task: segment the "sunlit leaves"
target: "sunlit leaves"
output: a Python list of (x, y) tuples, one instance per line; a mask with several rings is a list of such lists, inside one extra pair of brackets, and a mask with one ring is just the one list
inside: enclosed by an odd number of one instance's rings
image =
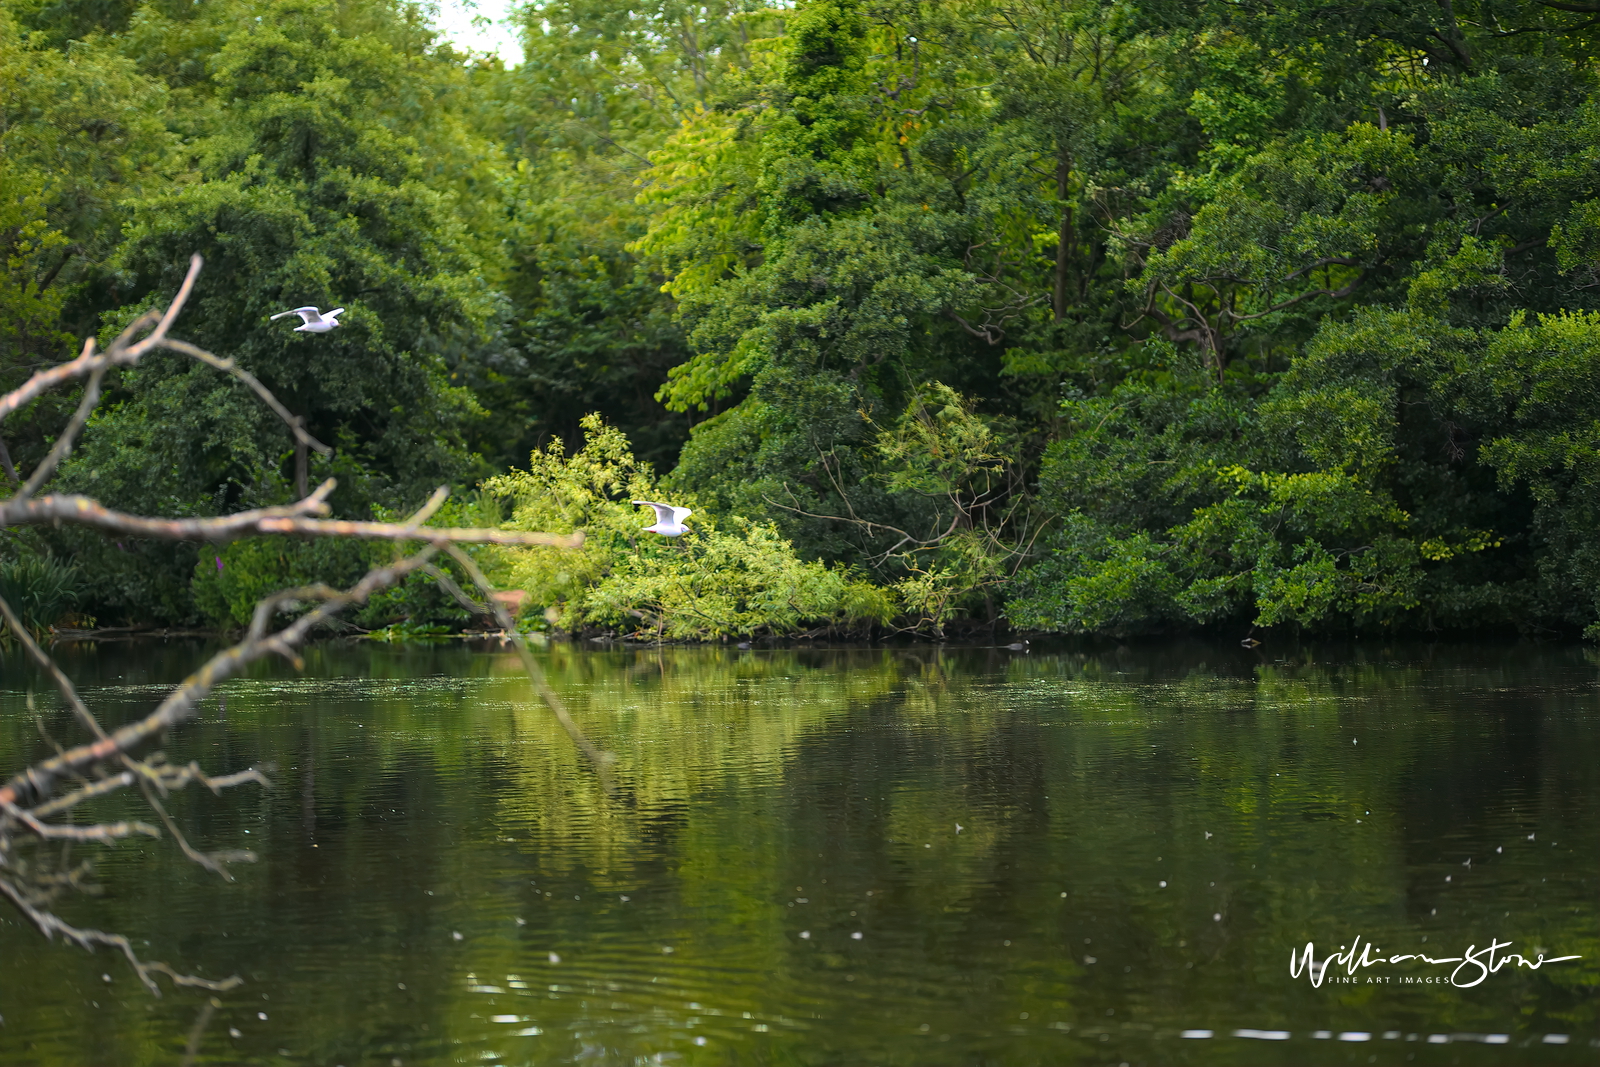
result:
[[(654, 515), (631, 503), (635, 499), (661, 500), (651, 469), (635, 460), (626, 436), (593, 415), (583, 418), (584, 442), (570, 457), (558, 441), (533, 454), (527, 470), (512, 470), (485, 483), (487, 492), (511, 501), (513, 526), (558, 531), (582, 528), (587, 536), (581, 549), (511, 551), (503, 555), (509, 579), (530, 594), (536, 619), (542, 611), (551, 624), (570, 629), (596, 626), (675, 639), (707, 639), (763, 633), (791, 633), (805, 626), (885, 624), (896, 613), (892, 595), (839, 568), (802, 560), (771, 525), (697, 510), (681, 538), (665, 538), (641, 530)], [(698, 502), (674, 497), (672, 502), (686, 505)]]

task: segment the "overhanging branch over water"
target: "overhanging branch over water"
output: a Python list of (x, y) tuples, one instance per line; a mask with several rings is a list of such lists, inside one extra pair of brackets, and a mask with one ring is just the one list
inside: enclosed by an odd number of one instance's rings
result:
[[(120, 950), (150, 992), (160, 995), (155, 975), (165, 975), (176, 985), (223, 991), (241, 984), (242, 978), (204, 979), (140, 957), (126, 936), (67, 924), (51, 908), (60, 894), (85, 887), (90, 864), (71, 866), (44, 853), (46, 844), (83, 842), (112, 846), (131, 837), (171, 835), (189, 859), (231, 881), (228, 864), (255, 860), (250, 850), (199, 851), (191, 846), (161, 801), (196, 781), (213, 792), (250, 783), (271, 787), (261, 767), (210, 776), (195, 762), (179, 768), (148, 747), (173, 728), (193, 719), (218, 685), (272, 654), (303, 667), (298, 650), (317, 628), (416, 572), (429, 576), (474, 609), (493, 616), (516, 646), (536, 692), (604, 779), (612, 759), (584, 736), (549, 686), (483, 572), (459, 546), (465, 544), (577, 548), (584, 535), (427, 526), (449, 494), (443, 486), (402, 523), (365, 522), (328, 519), (332, 478), (294, 503), (208, 518), (162, 518), (123, 513), (80, 495), (36, 495), (68, 456), (100, 400), (102, 379), (112, 368), (131, 367), (156, 348), (177, 352), (239, 379), (284, 422), (297, 446), (332, 454), (259, 380), (229, 360), (168, 336), (203, 266), (197, 254), (177, 294), (164, 312), (150, 312), (130, 324), (103, 353), (90, 338), (77, 359), (37, 373), (0, 400), (0, 421), (62, 384), (88, 378), (83, 398), (47, 456), (10, 497), (0, 502), (0, 525), (65, 524), (154, 539), (218, 542), (264, 535), (393, 542), (411, 552), (369, 571), (346, 590), (320, 584), (279, 591), (259, 601), (243, 639), (214, 656), (170, 692), (152, 712), (109, 733), (81, 697), (72, 681), (37, 640), (13, 605), (0, 598), (5, 628), (53, 682), (87, 740), (67, 748), (53, 740), (40, 716), (38, 728), (57, 753), (16, 773), (0, 789), (0, 893), (47, 937), (60, 936), (88, 950), (102, 944)], [(68, 821), (85, 805), (136, 786), (161, 825), (137, 820), (82, 824)], [(489, 607), (475, 603), (434, 561), (443, 551), (471, 576)], [(296, 617), (276, 630), (273, 622), (284, 613)]]

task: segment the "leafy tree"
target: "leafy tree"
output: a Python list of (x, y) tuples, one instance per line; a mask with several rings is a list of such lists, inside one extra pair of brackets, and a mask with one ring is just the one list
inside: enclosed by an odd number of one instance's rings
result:
[[(6, 5), (0, 5), (0, 389), (12, 389), (36, 370), (69, 354), (75, 338), (92, 329), (95, 291), (103, 285), (127, 215), (121, 203), (163, 177), (171, 140), (162, 122), (160, 85), (139, 74), (133, 64), (99, 41), (64, 52), (50, 47), (44, 35), (28, 32)], [(48, 436), (76, 399), (64, 393), (5, 423), (0, 469), (18, 465), (26, 472), (49, 448)]]
[(1532, 500), (1531, 519), (1526, 528), (1532, 594), (1529, 616), (1585, 626), (1592, 638), (1600, 631), (1600, 546), (1593, 532), (1597, 529), (1596, 492), (1600, 477), (1600, 314), (1583, 312), (1548, 315), (1532, 319), (1520, 315), (1492, 338), (1471, 372), (1495, 417), (1479, 450), (1485, 463), (1496, 470), (1503, 493), (1524, 488)]
[(502, 443), (501, 457), (516, 461), (552, 434), (574, 443), (581, 437), (580, 415), (597, 410), (628, 433), (642, 456), (665, 467), (673, 463), (690, 426), (687, 417), (667, 411), (653, 395), (668, 369), (688, 356), (662, 277), (629, 247), (647, 231), (649, 208), (634, 202), (637, 181), (668, 137), (711, 105), (724, 82), (750, 63), (754, 41), (779, 29), (774, 13), (743, 2), (685, 5), (675, 0), (628, 6), (594, 0), (561, 0), (530, 5), (524, 13), (525, 59), (518, 67), (486, 80), (496, 104), (487, 125), (519, 162), (510, 183), (508, 294), (514, 309), (507, 340), (514, 346), (479, 392), (495, 412), (514, 415), (525, 428)]
[[(1047, 558), (1030, 571), (1009, 615), (1018, 624), (1070, 631), (1136, 631), (1223, 621), (1318, 628), (1572, 624), (1595, 617), (1576, 462), (1553, 441), (1581, 426), (1586, 253), (1576, 251), (1588, 179), (1566, 165), (1589, 110), (1594, 79), (1562, 20), (1494, 6), (1368, 6), (1335, 33), (1335, 6), (1311, 3), (1260, 16), (1214, 9), (1187, 76), (1198, 79), (1188, 107), (1206, 134), (1191, 171), (1177, 175), (1119, 230), (1120, 249), (1154, 335), (1120, 381), (1078, 392), (1062, 408), (1071, 423), (1044, 463), (1040, 503), (1064, 516)], [(1519, 387), (1537, 397), (1573, 396), (1560, 410), (1517, 395)], [(1253, 106), (1238, 94), (1251, 83), (1267, 87)], [(1551, 315), (1529, 328), (1529, 310)]]
[[(862, 485), (849, 504), (860, 517), (903, 528), (924, 508), (922, 501), (869, 479), (874, 420), (900, 409), (922, 384), (938, 379), (961, 391), (992, 396), (1002, 366), (992, 344), (1035, 300), (1007, 284), (1019, 244), (1014, 205), (971, 175), (994, 170), (976, 102), (977, 72), (963, 64), (956, 27), (944, 13), (907, 8), (876, 11), (846, 1), (803, 6), (788, 22), (783, 42), (754, 63), (735, 104), (696, 118), (657, 156), (646, 198), (659, 209), (641, 246), (665, 272), (697, 355), (675, 369), (661, 395), (673, 408), (706, 410), (729, 399), (738, 405), (699, 425), (672, 480), (736, 513), (779, 515), (806, 554), (866, 562), (868, 558), (838, 524), (801, 515), (844, 514), (843, 485)], [(1003, 242), (995, 251), (976, 252), (996, 236)], [(796, 509), (775, 512), (778, 499)]]
[[(129, 35), (128, 50), (156, 57), (152, 65), (181, 80), (186, 105), (169, 116), (187, 144), (188, 179), (133, 198), (117, 261), (133, 299), (109, 317), (117, 325), (172, 288), (191, 251), (204, 253), (209, 264), (181, 325), (186, 337), (229, 356), (263, 380), (340, 458), (313, 464), (313, 475), (344, 474), (335, 507), (358, 516), (375, 504), (397, 507), (473, 470), (467, 434), (483, 413), (452, 364), (483, 358), (499, 308), (467, 224), (478, 154), (493, 151), (453, 122), (449, 99), (460, 73), (448, 56), (429, 51), (427, 32), (372, 7), (349, 10), (311, 0), (286, 0), (273, 6), (218, 4), (173, 20), (145, 8)], [(290, 443), (281, 426), (265, 425), (238, 384), (171, 357), (126, 373), (64, 479), (118, 507), (186, 513), (282, 500), (291, 489)], [(268, 316), (301, 304), (347, 307), (339, 329), (326, 335), (297, 334)], [(112, 581), (106, 599), (127, 609), (155, 598), (147, 588), (119, 597)], [(194, 566), (191, 556), (161, 565), (175, 583)], [(107, 547), (100, 562), (115, 571), (126, 554)], [(181, 618), (185, 594), (175, 589), (162, 597)]]
[[(665, 487), (714, 515), (727, 566), (791, 583), (778, 559), (870, 575), (904, 620), (937, 632), (965, 617), (1075, 633), (1200, 627), (1587, 627), (1598, 616), (1587, 395), (1600, 246), (1592, 30), (1582, 5), (1481, 0), (1291, 0), (1277, 4), (998, 0), (806, 0), (792, 8), (550, 0), (524, 10), (525, 62), (510, 69), (439, 46), (418, 9), (388, 0), (109, 4), (5, 0), (0, 18), (0, 374), (67, 355), (67, 339), (125, 324), (197, 248), (212, 264), (184, 329), (262, 377), (336, 452), (312, 471), (341, 477), (337, 507), (350, 515), (412, 501), (425, 489), (537, 455), (577, 459), (585, 412), (600, 412)], [(284, 499), (296, 470), (287, 434), (259, 423), (237, 387), (172, 360), (111, 381), (114, 404), (65, 473), (69, 484), (123, 505), (181, 512)], [(104, 580), (96, 608), (171, 619), (226, 612), (221, 586), (291, 579), (352, 562), (240, 558), (222, 583), (191, 554), (81, 543)], [(665, 555), (617, 586), (607, 564), (569, 588), (528, 571), (530, 588), (627, 589), (583, 619), (613, 627), (682, 576)], [(322, 338), (267, 326), (267, 314), (303, 303), (347, 305), (346, 326)], [(66, 410), (45, 408), (4, 432), (24, 469), (42, 453)], [(741, 633), (751, 607), (713, 611)]]

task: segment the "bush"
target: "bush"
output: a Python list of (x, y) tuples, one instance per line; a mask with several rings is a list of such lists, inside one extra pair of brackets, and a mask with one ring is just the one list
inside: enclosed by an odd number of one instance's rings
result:
[(581, 550), (535, 548), (502, 552), (500, 562), (511, 583), (528, 593), (527, 609), (562, 628), (629, 628), (666, 638), (689, 640), (790, 633), (817, 626), (852, 628), (886, 624), (897, 613), (893, 595), (845, 570), (801, 559), (773, 525), (730, 516), (721, 529), (715, 517), (697, 512), (689, 532), (674, 540), (641, 533), (647, 515), (629, 501), (657, 496), (652, 469), (636, 460), (626, 437), (595, 414), (584, 418), (585, 444), (569, 458), (559, 440), (532, 455), (528, 471), (515, 470), (485, 482), (485, 491), (512, 502), (511, 528), (566, 532), (583, 528), (587, 537)]

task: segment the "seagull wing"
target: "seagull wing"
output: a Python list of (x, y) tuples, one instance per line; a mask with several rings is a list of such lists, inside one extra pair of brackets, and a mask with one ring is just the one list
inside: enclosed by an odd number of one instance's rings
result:
[(674, 524), (681, 525), (683, 520), (692, 514), (691, 509), (682, 507), (673, 506), (671, 509), (672, 513), (672, 520)]
[(332, 319), (345, 312), (346, 308), (340, 307), (332, 310), (324, 314), (322, 317), (326, 319)]
[(299, 315), (302, 319), (304, 325), (321, 321), (319, 309), (315, 307), (300, 307), (271, 316), (271, 321), (292, 315)]
[(655, 510), (658, 522), (670, 524), (674, 521), (674, 509), (671, 505), (639, 500), (632, 500), (633, 505), (648, 506)]

